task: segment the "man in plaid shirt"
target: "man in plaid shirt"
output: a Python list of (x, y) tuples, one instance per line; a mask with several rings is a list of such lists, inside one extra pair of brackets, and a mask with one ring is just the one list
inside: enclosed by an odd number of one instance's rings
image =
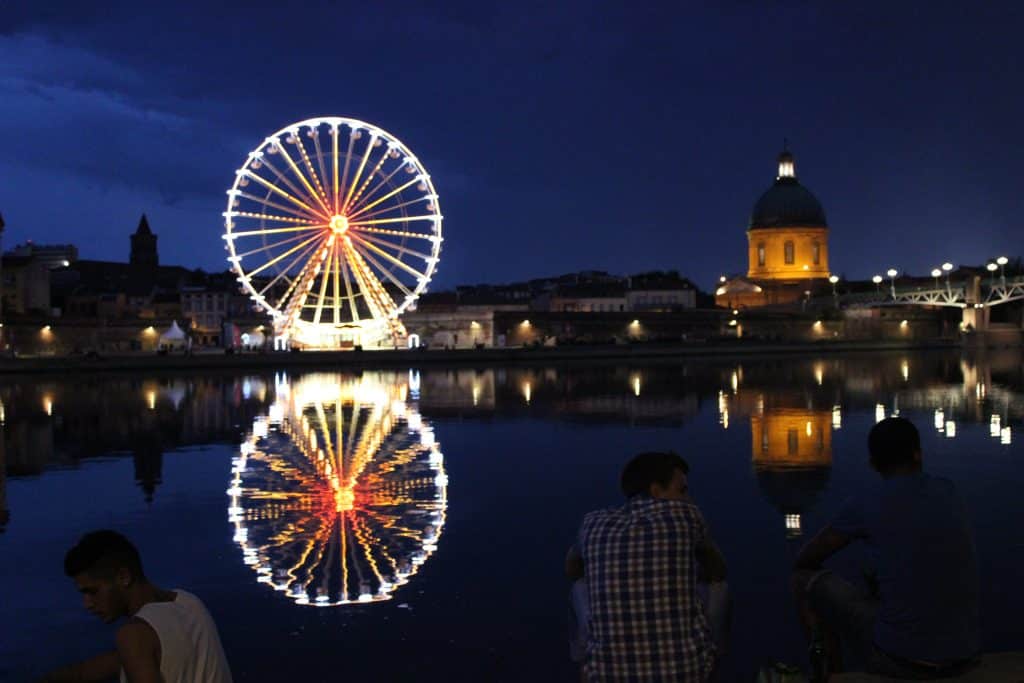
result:
[(623, 507), (594, 511), (585, 516), (575, 546), (570, 550), (565, 569), (570, 578), (581, 579), (575, 591), (586, 590), (576, 598), (578, 617), (582, 631), (587, 632), (583, 664), (583, 678), (587, 681), (707, 681), (714, 670), (716, 649), (709, 617), (697, 594), (698, 569), (702, 580), (724, 581), (726, 565), (711, 539), (702, 515), (687, 493), (688, 464), (675, 453), (643, 453), (633, 458), (624, 469), (620, 485), (629, 502)]

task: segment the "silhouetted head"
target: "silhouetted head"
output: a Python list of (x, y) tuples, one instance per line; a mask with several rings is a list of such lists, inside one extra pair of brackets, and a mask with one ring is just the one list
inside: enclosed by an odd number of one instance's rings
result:
[(639, 495), (650, 495), (656, 498), (679, 500), (684, 498), (688, 491), (687, 475), (690, 468), (684, 459), (674, 452), (646, 452), (634, 456), (627, 464), (622, 473), (620, 482), (623, 493), (629, 498)]
[(918, 430), (909, 420), (899, 417), (891, 417), (878, 422), (871, 430), (868, 437), (868, 447), (872, 467), (884, 477), (920, 471), (922, 466), (920, 439)]
[(82, 537), (76, 545), (67, 552), (64, 563), (65, 574), (74, 580), (78, 589), (82, 595), (85, 608), (105, 622), (112, 622), (129, 613), (129, 593), (133, 588), (146, 581), (138, 551), (130, 541), (119, 533), (109, 530), (101, 530), (88, 533)]

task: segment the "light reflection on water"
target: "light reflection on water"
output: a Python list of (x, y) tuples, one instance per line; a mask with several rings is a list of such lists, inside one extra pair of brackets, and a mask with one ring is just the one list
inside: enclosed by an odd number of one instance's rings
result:
[(365, 373), (358, 377), (321, 373), (277, 381), (276, 398), (265, 415), (258, 415), (232, 463), (228, 515), (246, 564), (254, 568), (259, 580), (304, 605), (330, 606), (386, 600), (407, 581), (437, 548), (444, 523), (447, 483), (441, 448), (429, 423), (422, 418), (402, 376)]
[[(867, 466), (863, 443), (871, 423), (894, 413), (911, 417), (922, 432), (927, 468), (957, 481), (974, 513), (985, 570), (986, 628), (991, 646), (1019, 650), (1017, 617), (1024, 605), (1017, 578), (1024, 565), (1024, 546), (1007, 543), (1024, 523), (1016, 501), (1022, 484), (1018, 428), (1024, 418), (1024, 372), (1019, 351), (978, 356), (916, 352), (674, 361), (319, 373), (295, 372), (0, 378), (0, 546), (0, 579), (24, 589), (0, 602), (0, 641), (0, 680), (7, 660), (43, 670), (50, 656), (34, 644), (57, 626), (68, 644), (95, 625), (81, 611), (59, 568), (64, 550), (84, 529), (113, 524), (141, 541), (154, 569), (195, 589), (217, 611), (228, 650), (242, 658), (252, 680), (288, 680), (336, 672), (340, 628), (353, 653), (345, 662), (354, 675), (377, 675), (380, 660), (394, 658), (386, 632), (438, 662), (438, 678), (450, 680), (543, 680), (572, 677), (564, 646), (564, 592), (559, 563), (586, 510), (619, 502), (615, 482), (624, 459), (641, 448), (674, 448), (690, 460), (696, 497), (728, 559), (737, 596), (733, 680), (752, 680), (748, 664), (768, 660), (798, 661), (805, 653), (787, 596), (789, 566), (799, 543), (826, 523), (846, 496), (870, 491), (876, 479)], [(285, 662), (264, 645), (288, 639), (307, 654)], [(410, 680), (421, 678), (412, 659), (390, 662)], [(298, 604), (335, 606), (318, 611)], [(509, 643), (494, 637), (503, 628)]]

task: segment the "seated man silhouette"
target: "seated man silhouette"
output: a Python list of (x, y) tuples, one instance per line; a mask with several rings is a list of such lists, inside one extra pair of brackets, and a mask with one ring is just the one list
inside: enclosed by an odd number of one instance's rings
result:
[[(589, 681), (706, 681), (713, 675), (717, 655), (724, 653), (724, 625), (727, 602), (724, 585), (726, 566), (712, 539), (702, 515), (688, 495), (688, 463), (675, 453), (650, 452), (637, 455), (625, 466), (620, 485), (628, 500), (623, 507), (593, 511), (584, 517), (575, 546), (571, 547), (566, 560), (566, 575), (575, 581), (572, 597), (574, 623), (572, 657), (582, 664), (582, 678)], [(703, 601), (698, 595), (698, 580), (715, 582)], [(721, 643), (716, 648), (716, 632)]]
[[(868, 436), (870, 463), (882, 478), (873, 490), (846, 502), (833, 521), (800, 551), (795, 564), (793, 583), (804, 628), (822, 638), (832, 671), (841, 671), (843, 651), (869, 672), (892, 677), (926, 679), (955, 675), (976, 665), (980, 651), (978, 565), (971, 525), (964, 505), (951, 481), (924, 473), (919, 435), (912, 422), (902, 418), (886, 418), (875, 425)], [(823, 562), (855, 540), (863, 540), (872, 551), (876, 564), (873, 591), (857, 586), (822, 568)]]
[(121, 681), (176, 683), (231, 683), (231, 675), (214, 622), (203, 604), (196, 596), (181, 590), (164, 590), (151, 583), (144, 574), (138, 551), (128, 539), (115, 531), (99, 530), (85, 535), (65, 556), (65, 573), (74, 580), (87, 610), (107, 623), (126, 618), (115, 634), (116, 650), (54, 671), (44, 681), (104, 681), (120, 675)]

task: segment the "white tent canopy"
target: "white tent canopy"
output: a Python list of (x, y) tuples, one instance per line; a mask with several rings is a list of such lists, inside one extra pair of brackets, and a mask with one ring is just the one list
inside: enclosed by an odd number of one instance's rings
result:
[(186, 342), (186, 334), (177, 324), (176, 319), (169, 328), (160, 335), (158, 344), (162, 347), (176, 348), (185, 346)]

